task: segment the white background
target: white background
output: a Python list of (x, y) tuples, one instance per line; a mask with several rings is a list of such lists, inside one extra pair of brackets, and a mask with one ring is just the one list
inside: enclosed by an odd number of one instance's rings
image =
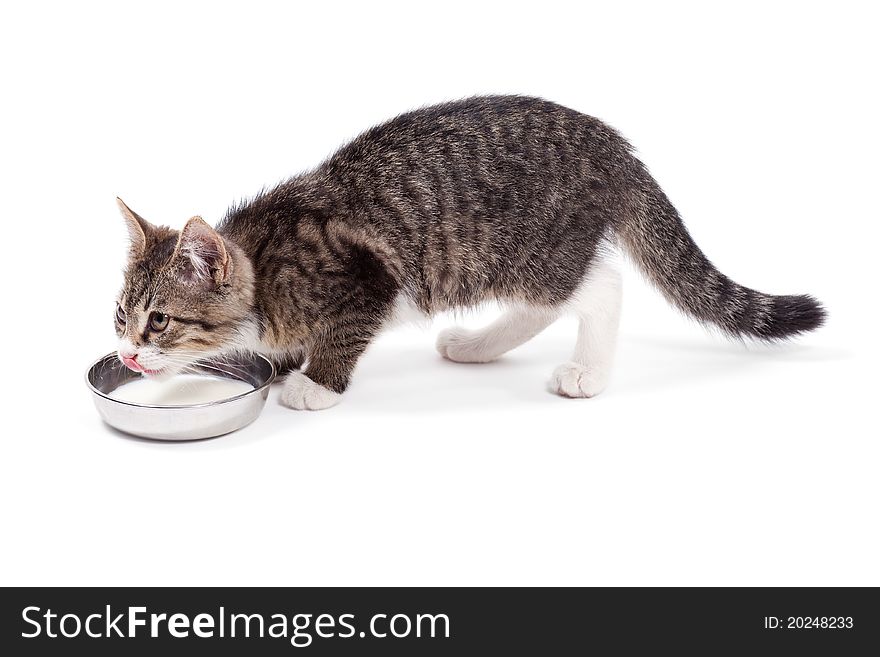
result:
[[(877, 21), (869, 3), (692, 3), (485, 3), (445, 1), (430, 3), (203, 3), (6, 3), (0, 22), (2, 172), (3, 428), (0, 446), (0, 584), (422, 585), (472, 584), (623, 585), (878, 585), (877, 305)], [(229, 203), (316, 164), (339, 144), (370, 125), (418, 105), (489, 91), (540, 95), (605, 119), (627, 135), (681, 211), (697, 242), (726, 274), (767, 292), (814, 294), (828, 304), (828, 326), (790, 345), (770, 348), (722, 341), (675, 313), (629, 269), (617, 366), (610, 389), (596, 400), (566, 401), (545, 391), (545, 380), (573, 347), (575, 326), (565, 321), (495, 364), (476, 367), (443, 362), (433, 349), (434, 334), (452, 318), (387, 334), (367, 353), (341, 406), (314, 414), (280, 408), (275, 387), (263, 415), (249, 428), (214, 441), (167, 445), (125, 438), (101, 425), (82, 378), (89, 363), (115, 346), (112, 317), (125, 251), (125, 233), (113, 199), (118, 194), (149, 220), (178, 227), (194, 213), (216, 222)], [(463, 317), (468, 326), (483, 323), (492, 310)]]

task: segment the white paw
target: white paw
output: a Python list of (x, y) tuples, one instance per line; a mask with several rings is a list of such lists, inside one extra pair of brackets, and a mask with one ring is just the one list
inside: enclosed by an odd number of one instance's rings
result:
[(320, 410), (328, 408), (337, 404), (341, 398), (340, 394), (328, 389), (313, 381), (300, 371), (292, 371), (286, 376), (280, 396), (281, 404), (296, 410)]
[(607, 382), (607, 374), (601, 370), (591, 369), (583, 365), (573, 362), (568, 362), (555, 369), (550, 381), (550, 387), (552, 391), (559, 395), (571, 398), (587, 398), (595, 396), (604, 390)]
[(437, 350), (444, 358), (461, 363), (485, 363), (495, 359), (496, 355), (487, 350), (479, 332), (457, 327), (453, 327), (442, 330), (438, 335), (436, 345)]

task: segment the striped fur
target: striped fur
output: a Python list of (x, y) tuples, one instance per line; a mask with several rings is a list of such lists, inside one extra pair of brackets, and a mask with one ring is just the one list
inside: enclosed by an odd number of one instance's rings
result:
[[(676, 307), (733, 335), (775, 340), (817, 327), (825, 314), (810, 296), (769, 296), (738, 285), (715, 269), (689, 236), (673, 206), (622, 137), (599, 120), (544, 100), (514, 96), (475, 97), (409, 112), (366, 131), (314, 169), (230, 209), (216, 229), (221, 249), (181, 248), (179, 233), (136, 221), (146, 238), (133, 233), (133, 253), (124, 296), (138, 303), (151, 296), (173, 318), (168, 331), (194, 348), (195, 333), (214, 350), (249, 348), (268, 352), (284, 367), (301, 367), (310, 380), (334, 393), (344, 391), (360, 354), (394, 313), (401, 297), (427, 315), (495, 300), (553, 315), (572, 300), (607, 241), (618, 242)], [(220, 251), (228, 254), (224, 271), (218, 261)], [(196, 269), (187, 254), (203, 256)]]

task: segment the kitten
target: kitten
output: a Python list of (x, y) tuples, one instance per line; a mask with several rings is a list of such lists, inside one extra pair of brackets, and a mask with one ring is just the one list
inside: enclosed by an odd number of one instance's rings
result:
[(591, 397), (602, 391), (608, 380), (619, 318), (622, 277), (602, 254), (605, 243), (619, 245), (676, 308), (731, 335), (777, 341), (820, 326), (825, 310), (810, 296), (772, 296), (738, 285), (717, 270), (692, 240), (674, 207), (622, 136), (601, 121), (542, 99), (496, 95), (446, 103), (410, 112), (364, 132), (314, 169), (231, 209), (215, 230), (195, 216), (179, 231), (152, 225), (118, 201), (131, 236), (130, 258), (115, 316), (120, 358), (130, 367), (151, 374), (175, 371), (197, 359), (234, 350), (252, 350), (269, 356), (286, 376), (281, 401), (294, 409), (322, 409), (337, 403), (361, 354), (377, 333), (404, 307), (426, 315), (496, 299), (508, 308), (502, 317), (482, 330), (449, 329), (440, 333), (436, 349), (449, 360), (469, 363), (490, 361), (531, 339), (565, 312), (580, 318), (573, 359), (554, 370), (551, 389), (566, 397)]

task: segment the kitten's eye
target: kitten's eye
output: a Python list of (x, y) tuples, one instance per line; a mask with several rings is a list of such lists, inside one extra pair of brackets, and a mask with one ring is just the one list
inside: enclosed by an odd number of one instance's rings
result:
[(121, 306), (121, 305), (117, 304), (115, 316), (118, 323), (122, 324), (126, 324), (126, 316), (125, 312)]
[(150, 328), (154, 331), (159, 332), (163, 331), (167, 327), (170, 318), (167, 314), (153, 311), (150, 316), (149, 323)]

